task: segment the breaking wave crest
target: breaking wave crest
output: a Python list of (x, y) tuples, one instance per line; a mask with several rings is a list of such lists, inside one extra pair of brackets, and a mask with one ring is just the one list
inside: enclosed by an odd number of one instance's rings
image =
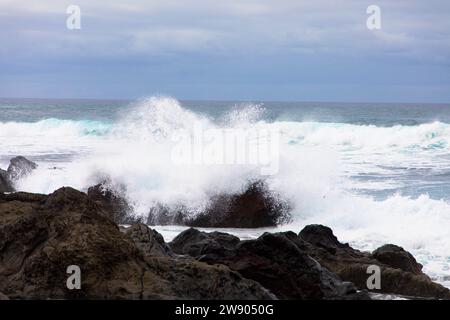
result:
[[(401, 126), (383, 127), (337, 123), (281, 121), (265, 121), (263, 106), (250, 104), (236, 108), (217, 120), (186, 109), (176, 100), (168, 97), (154, 97), (135, 103), (120, 114), (116, 122), (58, 120), (47, 119), (31, 123), (8, 122), (0, 124), (0, 139), (3, 149), (2, 167), (9, 157), (20, 154), (37, 161), (41, 166), (31, 175), (19, 182), (19, 189), (31, 192), (49, 193), (62, 186), (70, 186), (84, 190), (106, 176), (114, 183), (126, 186), (126, 196), (132, 204), (137, 214), (146, 214), (154, 203), (163, 203), (169, 206), (181, 203), (193, 210), (204, 207), (215, 192), (232, 193), (242, 190), (250, 180), (265, 179), (270, 190), (282, 195), (293, 204), (294, 225), (279, 228), (297, 229), (308, 223), (322, 223), (331, 226), (341, 239), (353, 242), (360, 247), (369, 249), (386, 242), (396, 243), (416, 253), (430, 273), (449, 269), (447, 258), (437, 259), (432, 257), (450, 257), (450, 205), (446, 197), (434, 197), (424, 192), (413, 196), (403, 194), (401, 188), (379, 199), (359, 189), (372, 189), (374, 181), (354, 179), (369, 174), (378, 176), (376, 190), (398, 188), (410, 170), (430, 170), (431, 174), (444, 175), (450, 173), (450, 125), (442, 122), (427, 123), (414, 126)], [(279, 170), (275, 175), (262, 177), (259, 170), (251, 165), (174, 165), (171, 156), (173, 133), (181, 129), (191, 133), (198, 122), (206, 129), (261, 128), (276, 128), (280, 130)]]

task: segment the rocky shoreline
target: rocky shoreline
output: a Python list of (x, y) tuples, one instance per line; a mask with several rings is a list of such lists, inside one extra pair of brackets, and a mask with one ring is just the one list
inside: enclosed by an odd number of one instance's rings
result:
[[(5, 299), (370, 299), (370, 292), (402, 295), (410, 297), (438, 299), (450, 299), (450, 290), (434, 282), (422, 272), (422, 267), (411, 254), (394, 245), (386, 245), (371, 253), (358, 251), (346, 244), (340, 243), (329, 228), (319, 225), (309, 225), (299, 232), (265, 233), (257, 239), (242, 241), (233, 235), (217, 232), (206, 233), (192, 228), (185, 230), (169, 243), (156, 231), (141, 223), (136, 223), (127, 228), (120, 228), (111, 218), (110, 213), (85, 193), (66, 187), (47, 195), (24, 193), (0, 193), (0, 298)], [(71, 290), (66, 287), (68, 265), (80, 266), (82, 283), (81, 290)], [(371, 265), (378, 265), (381, 271), (381, 289), (367, 291), (366, 281), (369, 275), (366, 268)]]
[[(130, 215), (130, 206), (124, 198), (105, 187), (105, 182), (92, 187), (85, 193), (69, 187), (61, 188), (48, 195), (14, 192), (14, 182), (33, 171), (37, 165), (23, 157), (12, 158), (7, 171), (0, 170), (0, 300), (9, 299), (238, 299), (367, 300), (385, 295), (393, 295), (415, 299), (450, 299), (450, 290), (434, 282), (422, 271), (422, 267), (410, 253), (395, 245), (385, 245), (372, 252), (362, 252), (338, 241), (330, 228), (320, 225), (308, 225), (298, 233), (293, 232), (265, 233), (256, 239), (241, 241), (238, 237), (225, 233), (200, 231), (191, 227), (250, 227), (273, 226), (289, 218), (287, 204), (278, 202), (266, 192), (264, 182), (253, 182), (240, 194), (217, 196), (203, 214), (193, 219), (180, 210), (174, 212), (162, 207), (144, 223), (139, 219)], [(147, 225), (153, 223), (186, 225), (186, 229), (167, 244), (159, 233)], [(68, 266), (78, 266), (81, 274), (81, 289), (69, 289), (67, 285)], [(369, 268), (374, 266), (380, 271), (380, 288), (368, 288)], [(126, 228), (119, 226), (125, 222), (132, 226)]]

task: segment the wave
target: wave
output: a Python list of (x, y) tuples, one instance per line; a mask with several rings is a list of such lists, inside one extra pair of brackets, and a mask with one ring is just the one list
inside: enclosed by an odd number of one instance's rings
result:
[(185, 109), (175, 100), (168, 98), (157, 98), (153, 97), (138, 104), (132, 105), (127, 111), (122, 111), (118, 121), (114, 123), (94, 120), (70, 120), (53, 118), (45, 119), (35, 122), (0, 122), (0, 139), (7, 139), (21, 137), (39, 136), (43, 138), (96, 136), (105, 137), (141, 139), (163, 135), (167, 136), (170, 132), (182, 128), (191, 128), (194, 123), (201, 122), (208, 128), (215, 126), (220, 126), (224, 128), (231, 128), (239, 126), (246, 126), (260, 122), (267, 126), (277, 126), (281, 131), (286, 143), (319, 146), (336, 146), (345, 147), (349, 150), (385, 148), (408, 151), (427, 150), (447, 150), (450, 146), (450, 124), (437, 121), (413, 126), (399, 125), (388, 127), (383, 127), (372, 125), (358, 125), (343, 123), (317, 122), (264, 121), (264, 106), (249, 104), (234, 109), (219, 119), (214, 120)]
[[(401, 180), (398, 175), (407, 171), (426, 169), (447, 172), (450, 167), (450, 125), (438, 122), (409, 126), (378, 127), (373, 125), (356, 125), (340, 123), (279, 121), (266, 121), (263, 106), (250, 104), (237, 107), (220, 118), (208, 117), (183, 108), (177, 100), (166, 97), (154, 97), (135, 103), (120, 114), (114, 123), (86, 120), (80, 121), (48, 119), (32, 123), (9, 122), (0, 124), (0, 139), (5, 155), (22, 155), (39, 158), (40, 166), (32, 175), (19, 182), (18, 188), (25, 191), (47, 193), (66, 185), (84, 190), (105, 177), (110, 178), (113, 184), (126, 186), (126, 196), (137, 214), (147, 214), (150, 207), (157, 203), (163, 203), (168, 206), (183, 204), (194, 212), (206, 206), (214, 193), (231, 193), (241, 191), (249, 180), (265, 179), (270, 190), (282, 195), (293, 204), (294, 223), (283, 228), (299, 230), (306, 223), (323, 223), (333, 228), (341, 239), (351, 242), (362, 248), (372, 249), (377, 245), (388, 242), (399, 244), (417, 254), (430, 270), (450, 270), (447, 260), (432, 257), (450, 257), (450, 204), (445, 200), (434, 199), (425, 193), (412, 197), (399, 193), (379, 199), (356, 192), (353, 176), (371, 174), (378, 177), (394, 172), (398, 174), (388, 181), (359, 181), (359, 189), (376, 183), (378, 188), (390, 188)], [(199, 124), (206, 130), (253, 129), (280, 129), (279, 170), (275, 175), (262, 177), (259, 168), (251, 164), (231, 165), (219, 165), (173, 164), (172, 151), (174, 146), (173, 135), (180, 130), (192, 135)], [(47, 156), (56, 154), (74, 153), (74, 157), (66, 161)]]
[(103, 136), (108, 134), (111, 128), (111, 124), (106, 122), (91, 120), (79, 120), (79, 121), (50, 118), (34, 122), (0, 122), (0, 137), (3, 139), (21, 137), (39, 136), (44, 138), (59, 137), (63, 136), (68, 137), (93, 136)]
[(380, 127), (373, 125), (357, 125), (341, 123), (301, 122), (281, 122), (280, 124), (283, 130), (288, 136), (292, 137), (291, 143), (298, 143), (316, 145), (325, 145), (346, 147), (349, 150), (387, 148), (397, 150), (402, 149), (406, 151), (411, 151), (437, 149), (448, 149), (450, 144), (450, 124), (440, 122), (436, 122), (423, 124), (412, 126), (396, 125), (391, 127)]

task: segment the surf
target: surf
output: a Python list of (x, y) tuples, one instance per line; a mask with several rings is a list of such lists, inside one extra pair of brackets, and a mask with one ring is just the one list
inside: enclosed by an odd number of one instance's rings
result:
[[(71, 186), (82, 191), (108, 177), (112, 187), (126, 186), (124, 196), (132, 206), (134, 214), (145, 216), (151, 207), (158, 203), (173, 208), (182, 205), (194, 214), (207, 206), (216, 193), (241, 193), (249, 181), (263, 179), (272, 193), (281, 196), (292, 205), (293, 224), (278, 227), (279, 230), (300, 230), (305, 224), (320, 223), (330, 226), (340, 239), (350, 242), (356, 247), (369, 250), (388, 242), (399, 244), (416, 254), (429, 273), (445, 282), (450, 275), (449, 254), (450, 207), (446, 178), (450, 168), (449, 146), (450, 138), (450, 125), (439, 121), (410, 125), (378, 126), (374, 125), (316, 121), (309, 119), (302, 121), (268, 117), (264, 105), (250, 103), (233, 108), (218, 116), (193, 111), (172, 97), (151, 97), (133, 103), (118, 113), (113, 121), (77, 120), (50, 118), (32, 122), (9, 121), (0, 123), (0, 139), (4, 151), (0, 163), (4, 164), (9, 156), (21, 154), (40, 164), (33, 174), (18, 182), (17, 189), (29, 192), (50, 193), (62, 186)], [(253, 129), (270, 130), (276, 128), (280, 132), (279, 169), (275, 175), (262, 176), (260, 168), (249, 163), (225, 165), (221, 164), (173, 164), (172, 152), (174, 147), (173, 135), (181, 131), (194, 135), (196, 123), (206, 130), (242, 130)], [(263, 230), (234, 231), (245, 237), (255, 236)], [(426, 179), (433, 179), (428, 183), (441, 190), (437, 193), (427, 193)], [(168, 238), (176, 228), (159, 227)], [(407, 187), (412, 185), (415, 193), (409, 195)]]

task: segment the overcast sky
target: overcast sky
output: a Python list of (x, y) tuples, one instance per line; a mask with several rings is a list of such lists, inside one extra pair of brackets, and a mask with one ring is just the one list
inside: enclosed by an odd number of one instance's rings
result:
[[(134, 1), (102, 0), (38, 0), (0, 0), (0, 97), (83, 98), (139, 98), (155, 94), (165, 94), (181, 99), (323, 101), (434, 102), (450, 102), (450, 0), (432, 1), (398, 0), (394, 1), (336, 0), (305, 1), (301, 0), (160, 0)], [(81, 7), (81, 30), (70, 30), (66, 28), (67, 8), (71, 3)], [(367, 7), (376, 3), (381, 9), (381, 30), (370, 30), (366, 27)]]

